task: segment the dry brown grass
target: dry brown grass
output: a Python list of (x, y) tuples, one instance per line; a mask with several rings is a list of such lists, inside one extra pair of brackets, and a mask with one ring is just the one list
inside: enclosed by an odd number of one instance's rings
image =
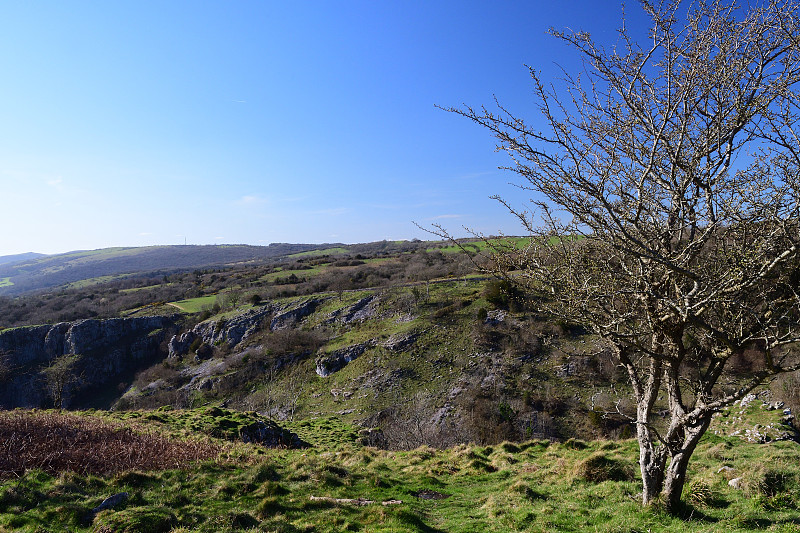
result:
[(60, 412), (15, 410), (11, 411), (0, 411), (0, 479), (18, 476), (31, 469), (41, 469), (51, 473), (73, 471), (82, 474), (106, 475), (133, 469), (144, 470), (157, 470), (180, 467), (192, 462), (217, 457), (223, 450), (223, 446), (209, 442), (194, 440), (179, 440), (156, 433), (138, 430), (123, 424), (102, 420), (98, 418)]

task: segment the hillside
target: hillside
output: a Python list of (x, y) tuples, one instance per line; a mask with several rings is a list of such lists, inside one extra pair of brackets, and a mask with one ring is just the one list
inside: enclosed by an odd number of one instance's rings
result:
[[(141, 307), (159, 303), (204, 298), (212, 300), (221, 295), (257, 293), (265, 299), (282, 296), (420, 281), (470, 271), (473, 267), (463, 258), (441, 243), (401, 241), (395, 242), (382, 241), (348, 246), (275, 244), (267, 247), (208, 246), (113, 249), (67, 254), (0, 268), (0, 328), (78, 320), (85, 318), (111, 318), (125, 315)], [(48, 289), (24, 292), (25, 285), (36, 288), (44, 284), (58, 284)]]
[(226, 245), (206, 246), (160, 246), (137, 248), (112, 248), (88, 251), (79, 251), (51, 256), (29, 255), (9, 256), (9, 261), (0, 260), (0, 280), (7, 281), (0, 285), (0, 294), (14, 295), (37, 290), (58, 287), (77, 282), (93, 283), (156, 272), (169, 273), (175, 271), (221, 267), (238, 263), (268, 260), (292, 254), (328, 248), (336, 245), (290, 244), (273, 244), (269, 246)]
[[(785, 375), (718, 416), (690, 468), (685, 521), (640, 508), (635, 443), (631, 441), (630, 396), (622, 370), (583, 327), (538, 315), (531, 301), (507, 284), (477, 272), (481, 245), (468, 246), (478, 255), (470, 258), (443, 242), (385, 242), (322, 248), (233, 265), (168, 273), (143, 271), (124, 279), (91, 279), (55, 290), (0, 298), (0, 404), (7, 408), (53, 406), (43, 370), (64, 354), (80, 353), (76, 380), (63, 390), (65, 407), (100, 411), (0, 411), (0, 428), (30, 427), (42, 437), (20, 441), (20, 429), (0, 437), (0, 461), (27, 460), (0, 466), (15, 479), (0, 482), (0, 530), (189, 531), (520, 531), (583, 530), (746, 531), (771, 526), (790, 528), (799, 522), (800, 474), (793, 414), (800, 406), (800, 381)], [(113, 508), (90, 513), (106, 497), (125, 492), (127, 497)], [(56, 445), (63, 435), (73, 435), (81, 443)], [(161, 463), (147, 454), (160, 449)], [(267, 439), (282, 449), (265, 449)], [(89, 444), (96, 433), (105, 443)], [(92, 457), (80, 458), (84, 444)]]
[(12, 255), (0, 256), (0, 265), (5, 265), (19, 262), (32, 260), (40, 258), (45, 257), (45, 255), (36, 253), (29, 252), (29, 253), (18, 254)]
[[(532, 312), (525, 299), (505, 284), (476, 274), (473, 262), (442, 243), (407, 242), (358, 245), (293, 254), (266, 264), (253, 263), (218, 269), (80, 285), (55, 292), (0, 300), (0, 328), (94, 318), (96, 325), (78, 322), (0, 332), (0, 351), (25, 353), (27, 364), (6, 363), (28, 371), (17, 371), (0, 401), (6, 406), (46, 407), (49, 400), (36, 368), (63, 353), (84, 353), (82, 375), (92, 375), (70, 395), (70, 405), (121, 409), (223, 405), (245, 411), (257, 411), (279, 421), (331, 415), (364, 428), (381, 428), (374, 442), (393, 448), (412, 448), (419, 445), (447, 446), (470, 441), (485, 444), (530, 438), (613, 438), (630, 436), (631, 427), (616, 409), (629, 401), (625, 378), (610, 353), (599, 348), (596, 339), (577, 325), (557, 322)], [(771, 384), (771, 398), (797, 410), (800, 390), (795, 376), (783, 376)], [(170, 317), (168, 323), (145, 330), (147, 339), (127, 338), (125, 321), (155, 315)], [(137, 364), (106, 363), (112, 370), (98, 375), (106, 352)], [(106, 331), (107, 344), (96, 344), (89, 332)]]

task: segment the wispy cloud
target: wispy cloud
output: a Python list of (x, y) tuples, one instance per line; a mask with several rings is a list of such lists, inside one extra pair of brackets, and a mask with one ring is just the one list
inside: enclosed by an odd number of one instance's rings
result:
[(50, 187), (55, 189), (59, 191), (64, 191), (64, 182), (61, 176), (52, 179), (46, 180), (46, 184)]
[(252, 206), (263, 205), (269, 202), (269, 199), (259, 195), (245, 195), (238, 199), (236, 202), (237, 205), (246, 206)]
[(450, 219), (461, 218), (464, 216), (460, 214), (440, 214), (429, 219), (431, 220)]
[(151, 232), (141, 232), (137, 234), (140, 236), (149, 236), (154, 234)]

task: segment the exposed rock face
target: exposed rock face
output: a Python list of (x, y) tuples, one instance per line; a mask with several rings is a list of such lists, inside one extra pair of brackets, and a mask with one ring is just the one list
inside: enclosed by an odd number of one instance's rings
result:
[(188, 354), (191, 346), (197, 337), (197, 334), (193, 331), (188, 331), (178, 335), (174, 335), (170, 340), (168, 346), (168, 358), (174, 358)]
[(231, 349), (264, 327), (265, 321), (274, 311), (273, 306), (264, 306), (259, 308), (250, 310), (229, 319), (216, 321), (208, 320), (197, 324), (192, 330), (173, 336), (169, 342), (169, 357), (173, 358), (187, 355), (193, 342), (198, 338), (205, 344), (211, 346), (226, 342)]
[(569, 356), (566, 362), (555, 369), (556, 375), (561, 378), (573, 377), (574, 376), (585, 375), (591, 371), (591, 358), (586, 356)]
[(352, 345), (321, 356), (316, 362), (316, 373), (322, 377), (326, 377), (340, 370), (349, 363), (363, 354), (366, 350), (374, 345), (373, 340), (368, 342)]
[(353, 322), (362, 322), (374, 316), (376, 311), (379, 300), (376, 295), (370, 295), (358, 301), (351, 306), (336, 310), (329, 315), (328, 322), (338, 321), (344, 324), (349, 324)]
[(403, 351), (411, 347), (416, 341), (419, 335), (417, 332), (410, 332), (409, 333), (392, 335), (385, 341), (381, 345), (389, 350), (394, 352)]
[(270, 329), (274, 331), (291, 327), (304, 318), (312, 314), (323, 300), (319, 299), (309, 299), (293, 309), (281, 312), (274, 316), (270, 324)]
[(41, 369), (51, 364), (54, 359), (65, 354), (79, 354), (83, 356), (74, 371), (81, 378), (72, 390), (66, 391), (66, 405), (69, 406), (79, 393), (84, 390), (109, 384), (122, 374), (139, 368), (162, 356), (159, 350), (160, 345), (176, 326), (176, 317), (153, 316), (147, 317), (110, 319), (106, 320), (83, 320), (72, 323), (17, 328), (0, 333), (0, 352), (7, 353), (12, 370), (5, 383), (0, 386), (0, 406), (8, 408), (21, 407), (38, 407), (47, 405), (48, 400), (41, 377)]
[(293, 326), (312, 313), (323, 300), (319, 299), (309, 299), (297, 306), (287, 310), (270, 305), (265, 305), (252, 309), (230, 318), (219, 320), (207, 320), (196, 325), (192, 330), (173, 336), (169, 342), (169, 357), (173, 358), (187, 355), (193, 342), (199, 338), (205, 344), (209, 346), (217, 346), (223, 343), (227, 343), (228, 347), (233, 348), (268, 326), (270, 330), (276, 330), (285, 329)]
[(248, 311), (230, 318), (217, 321), (208, 321), (198, 324), (192, 331), (204, 341), (207, 345), (217, 345), (225, 341), (231, 349), (248, 338), (262, 328), (266, 319), (274, 312), (274, 308), (270, 306), (266, 306)]

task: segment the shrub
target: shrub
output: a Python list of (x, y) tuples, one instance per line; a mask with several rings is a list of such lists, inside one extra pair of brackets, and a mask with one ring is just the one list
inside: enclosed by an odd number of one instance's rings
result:
[(198, 349), (201, 345), (203, 342), (202, 338), (198, 337), (194, 339), (189, 348), (190, 353), (196, 353)]
[(520, 311), (524, 309), (524, 296), (520, 289), (507, 280), (493, 280), (486, 283), (484, 291), (484, 298), (490, 303), (499, 309), (515, 311)]

